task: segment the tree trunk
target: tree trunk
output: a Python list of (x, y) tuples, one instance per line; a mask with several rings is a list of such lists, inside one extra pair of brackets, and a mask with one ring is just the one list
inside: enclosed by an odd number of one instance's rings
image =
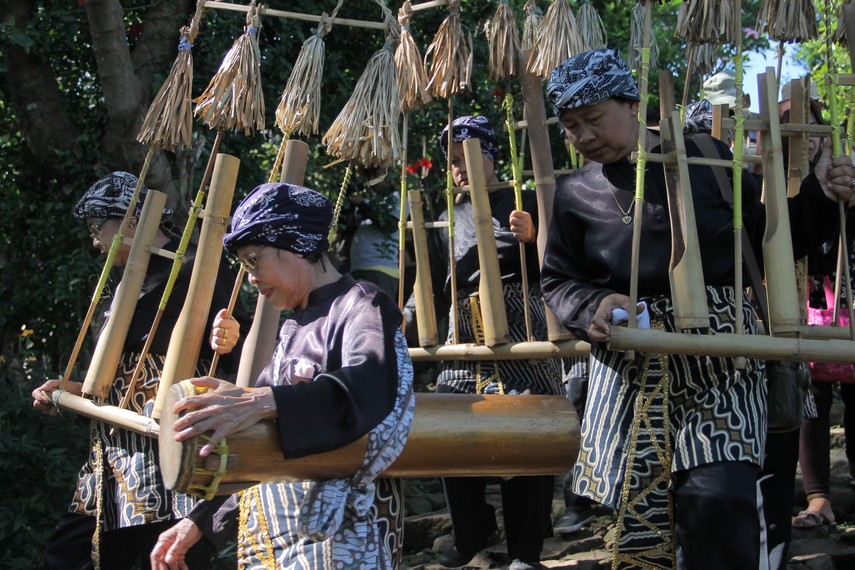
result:
[[(4, 34), (1, 44), (8, 71), (7, 87), (13, 109), (29, 149), (35, 159), (32, 168), (42, 173), (53, 173), (54, 150), (70, 150), (81, 131), (69, 120), (56, 77), (48, 63), (43, 60), (35, 49), (27, 49), (11, 41), (11, 34)], [(14, 19), (14, 27), (22, 34), (26, 34), (26, 26), (32, 22), (35, 11), (35, 0), (5, 0), (0, 3), (0, 22), (9, 23)]]

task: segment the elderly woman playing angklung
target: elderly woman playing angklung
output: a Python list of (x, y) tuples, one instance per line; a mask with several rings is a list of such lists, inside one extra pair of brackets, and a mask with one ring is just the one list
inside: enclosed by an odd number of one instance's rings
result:
[[(634, 361), (606, 348), (614, 309), (637, 313), (628, 306), (633, 208), (644, 207), (638, 282), (639, 297), (646, 302), (653, 327), (675, 331), (668, 267), (672, 247), (663, 166), (649, 163), (644, 174), (644, 201), (634, 206), (635, 167), (629, 154), (637, 148), (639, 92), (626, 65), (613, 50), (593, 50), (569, 58), (552, 72), (547, 93), (570, 141), (589, 163), (560, 182), (555, 194), (554, 211), (541, 274), (541, 285), (548, 305), (574, 335), (592, 342), (589, 392), (583, 422), (580, 455), (574, 470), (574, 491), (613, 507), (631, 500), (637, 516), (625, 516), (618, 550), (622, 563), (669, 567), (675, 562), (685, 568), (757, 568), (760, 549), (756, 481), (763, 450), (766, 419), (765, 371), (762, 361), (749, 358), (746, 369), (736, 369), (735, 358), (644, 354), (636, 351)], [(712, 332), (734, 332), (735, 310), (742, 308), (749, 333), (758, 331), (749, 303), (733, 288), (734, 258), (732, 210), (709, 167), (691, 165), (689, 169)], [(788, 201), (796, 258), (804, 255), (837, 228), (837, 199), (851, 200), (855, 170), (846, 156), (833, 159), (828, 146), (814, 173), (804, 180), (799, 194)], [(747, 175), (743, 175), (743, 222), (759, 257), (766, 221), (758, 190)], [(642, 422), (632, 456), (633, 425), (638, 394), (650, 399), (649, 424)], [(701, 156), (695, 141), (686, 139), (688, 156)], [(673, 457), (664, 457), (666, 437), (670, 439)], [(716, 140), (722, 157), (730, 157), (728, 147)], [(675, 537), (671, 534), (669, 509), (672, 499)]]
[[(242, 567), (327, 569), (341, 567), (394, 568), (400, 546), (386, 524), (377, 524), (374, 479), (399, 456), (406, 440), (413, 415), (412, 367), (400, 327), (401, 315), (394, 303), (375, 286), (338, 273), (325, 258), (332, 212), (330, 200), (313, 190), (290, 184), (263, 184), (251, 192), (235, 212), (231, 231), (224, 236), (224, 245), (236, 254), (248, 271), (250, 281), (276, 308), (294, 311), (283, 323), (275, 353), (252, 389), (243, 389), (213, 378), (193, 379), (195, 385), (210, 389), (205, 394), (187, 397), (176, 403), (175, 412), (186, 414), (174, 424), (177, 442), (210, 431), (214, 442), (265, 419), (275, 419), (284, 457), (297, 458), (338, 448), (369, 434), (364, 463), (351, 479), (260, 484), (224, 501), (204, 501), (185, 519), (162, 536), (151, 557), (155, 568), (182, 568), (185, 550), (203, 536), (219, 544), (238, 521), (238, 558)], [(377, 497), (394, 487), (388, 480), (377, 481)], [(202, 447), (201, 456), (210, 453), (212, 445)], [(221, 329), (229, 326), (228, 319), (218, 323)]]

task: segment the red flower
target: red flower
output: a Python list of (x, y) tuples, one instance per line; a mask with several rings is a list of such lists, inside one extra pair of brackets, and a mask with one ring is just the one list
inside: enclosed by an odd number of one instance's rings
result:
[(498, 99), (504, 98), (505, 93), (503, 89), (501, 87), (497, 87), (493, 92), (492, 95), (496, 98), (500, 98)]
[(422, 158), (406, 167), (406, 172), (410, 174), (416, 174), (421, 171), (423, 172), (432, 168), (432, 163), (430, 159), (426, 158)]

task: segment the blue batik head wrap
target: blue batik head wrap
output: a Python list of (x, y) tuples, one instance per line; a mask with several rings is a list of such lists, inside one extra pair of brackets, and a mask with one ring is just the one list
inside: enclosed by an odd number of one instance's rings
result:
[(701, 101), (687, 105), (685, 109), (685, 117), (683, 130), (688, 133), (711, 133), (712, 129), (713, 115), (713, 105), (708, 99), (702, 99)]
[(256, 187), (240, 204), (234, 212), (230, 231), (223, 238), (224, 247), (233, 252), (240, 246), (250, 244), (267, 245), (305, 256), (321, 253), (329, 248), (328, 235), (332, 220), (332, 205), (329, 199), (317, 192), (298, 185), (281, 183), (268, 183)]
[[(79, 219), (98, 218), (123, 218), (128, 209), (135, 189), (138, 183), (138, 178), (130, 173), (121, 171), (117, 171), (109, 174), (96, 181), (79, 200), (72, 210), (73, 215)], [(145, 186), (141, 186), (135, 208), (134, 216), (139, 218), (148, 190)], [(170, 209), (164, 209), (162, 215), (161, 222), (167, 221), (174, 212)]]
[[(486, 117), (480, 116), (462, 116), (452, 121), (453, 139), (456, 143), (472, 138), (478, 138), (480, 141), (480, 146), (482, 154), (491, 159), (495, 166), (499, 157), (499, 146), (492, 125)], [(446, 124), (440, 136), (440, 144), (444, 157), (448, 155), (448, 127)]]
[(625, 62), (614, 49), (600, 49), (589, 51), (570, 57), (552, 71), (547, 86), (547, 95), (553, 106), (556, 116), (560, 116), (563, 111), (599, 103), (613, 97), (617, 97), (633, 101), (640, 101), (640, 95), (634, 79)]

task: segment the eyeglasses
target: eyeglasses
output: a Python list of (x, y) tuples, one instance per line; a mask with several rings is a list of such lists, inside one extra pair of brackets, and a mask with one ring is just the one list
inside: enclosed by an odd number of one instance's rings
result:
[(94, 240), (100, 240), (102, 228), (109, 218), (99, 218), (96, 222), (88, 224), (88, 228), (90, 237)]
[(245, 271), (256, 271), (258, 264), (257, 258), (258, 254), (265, 246), (262, 245), (253, 251), (250, 252), (243, 258), (238, 257), (238, 261)]

